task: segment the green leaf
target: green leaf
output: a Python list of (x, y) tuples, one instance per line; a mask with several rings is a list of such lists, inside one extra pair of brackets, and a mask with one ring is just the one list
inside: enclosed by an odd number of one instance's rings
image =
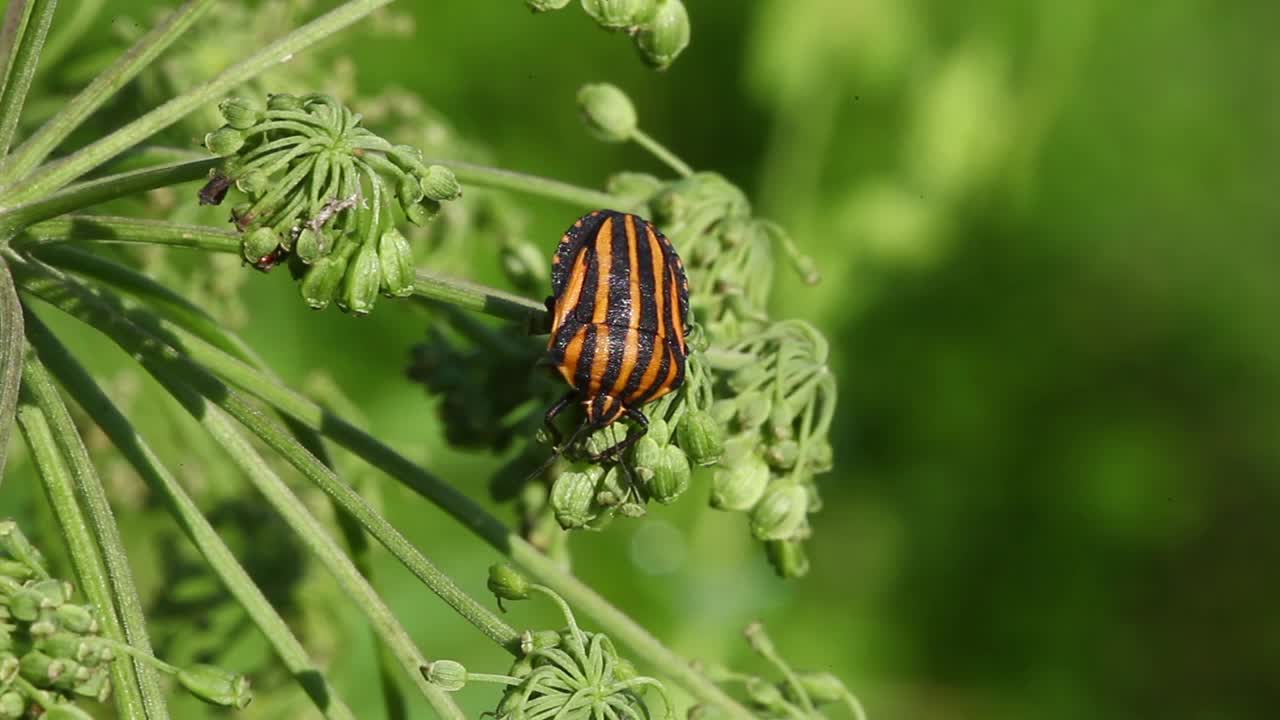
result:
[(0, 40), (4, 45), (0, 50), (4, 51), (3, 87), (0, 91), (0, 157), (7, 155), (14, 136), (25, 100), (37, 67), (40, 52), (43, 45), (56, 8), (56, 0), (13, 0), (7, 10), (3, 36)]

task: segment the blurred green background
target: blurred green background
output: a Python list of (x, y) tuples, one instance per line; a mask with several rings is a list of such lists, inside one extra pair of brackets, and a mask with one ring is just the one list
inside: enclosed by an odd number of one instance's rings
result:
[[(636, 100), (644, 128), (697, 168), (718, 171), (747, 190), (759, 213), (785, 224), (826, 275), (814, 289), (781, 272), (775, 315), (807, 318), (830, 336), (841, 390), (835, 471), (820, 479), (826, 507), (815, 517), (811, 576), (795, 583), (776, 579), (739, 517), (706, 509), (704, 485), (673, 506), (574, 540), (575, 571), (682, 653), (757, 669), (739, 630), (759, 618), (795, 665), (836, 671), (862, 699), (873, 718), (1265, 718), (1280, 705), (1280, 482), (1280, 282), (1280, 205), (1275, 199), (1280, 159), (1280, 54), (1274, 43), (1280, 4), (1262, 3), (975, 0), (691, 0), (693, 43), (667, 73), (648, 71), (625, 38), (600, 31), (577, 9), (533, 17), (517, 3), (398, 3), (413, 20), (413, 34), (349, 32), (325, 51), (352, 59), (362, 95), (394, 84), (412, 90), (496, 164), (595, 187), (616, 170), (663, 171), (638, 149), (598, 144), (584, 134), (572, 98), (583, 82), (613, 81)], [(409, 346), (421, 338), (421, 314), (387, 301), (368, 320), (305, 310), (285, 276), (243, 273), (243, 334), (294, 385), (323, 369), (385, 439), (487, 503), (484, 482), (498, 460), (448, 450), (430, 400), (403, 376)], [(310, 600), (334, 592), (318, 572), (276, 598), (296, 608), (362, 718), (381, 712), (369, 640), (350, 606)], [(476, 672), (502, 672), (508, 660), (397, 567), (384, 562), (379, 584), (428, 655), (458, 658)], [(382, 482), (390, 517), (453, 576), (479, 594), (493, 554), (420, 498)], [(216, 489), (226, 468), (189, 463), (180, 467), (222, 510), (239, 554), (269, 576), (300, 562), (251, 500)], [(175, 569), (174, 552), (140, 542), (135, 569), (154, 598), (156, 624), (190, 627), (207, 589)], [(174, 653), (218, 650), (228, 664), (260, 654), (260, 643), (242, 629), (229, 653), (218, 638), (243, 622), (230, 610), (167, 637)], [(162, 4), (112, 1), (67, 63), (119, 45), (120, 26)], [(173, 463), (209, 443), (156, 403), (147, 410)], [(577, 209), (515, 197), (529, 211), (528, 233), (550, 249)], [(3, 509), (47, 524), (21, 465), (6, 479)], [(250, 717), (290, 717), (306, 708), (290, 690), (251, 705)], [(103, 350), (100, 368), (119, 393), (139, 381), (115, 351)], [(493, 690), (471, 686), (459, 696), (475, 716), (496, 702)], [(176, 531), (158, 514), (140, 511), (130, 535)], [(513, 610), (515, 625), (549, 624), (552, 615), (536, 605)], [(63, 337), (84, 349), (105, 346), (63, 322)], [(117, 467), (120, 493), (134, 487)]]

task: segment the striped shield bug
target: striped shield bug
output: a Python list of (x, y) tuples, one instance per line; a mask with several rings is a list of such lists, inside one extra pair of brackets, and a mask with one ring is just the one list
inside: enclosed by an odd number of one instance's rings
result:
[(573, 402), (583, 405), (586, 418), (570, 440), (571, 445), (580, 433), (604, 428), (621, 417), (630, 418), (641, 430), (591, 459), (615, 457), (647, 432), (648, 420), (638, 408), (679, 388), (684, 381), (688, 330), (688, 283), (682, 263), (668, 239), (643, 217), (611, 210), (597, 210), (578, 219), (562, 237), (552, 262), (552, 296), (546, 300), (551, 317), (551, 331), (546, 360), (573, 388), (547, 411), (544, 422), (558, 445), (561, 438), (553, 423), (556, 416)]

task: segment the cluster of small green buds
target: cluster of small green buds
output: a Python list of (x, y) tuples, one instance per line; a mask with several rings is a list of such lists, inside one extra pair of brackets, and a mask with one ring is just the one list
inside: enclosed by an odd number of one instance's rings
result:
[[(859, 701), (838, 677), (829, 672), (819, 671), (795, 671), (778, 653), (762, 624), (755, 622), (746, 628), (744, 634), (751, 648), (779, 673), (781, 680), (771, 680), (758, 676), (739, 673), (718, 666), (704, 666), (699, 668), (718, 684), (740, 687), (743, 698), (755, 715), (763, 720), (826, 720), (825, 706), (842, 704), (856, 720), (866, 720), (866, 714)], [(689, 714), (690, 719), (706, 717), (706, 708), (697, 705)]]
[(242, 236), (243, 259), (264, 272), (287, 260), (308, 305), (319, 310), (334, 301), (341, 309), (358, 314), (370, 313), (379, 295), (404, 296), (412, 294), (415, 276), (412, 248), (395, 225), (400, 216), (419, 226), (432, 220), (443, 202), (459, 198), (462, 189), (450, 169), (425, 163), (421, 151), (406, 145), (395, 145), (361, 126), (361, 116), (325, 95), (272, 94), (263, 107), (242, 98), (227, 98), (219, 106), (226, 125), (205, 135), (208, 151), (226, 158), (199, 193), (201, 204), (220, 204), (233, 185), (247, 198), (232, 208), (232, 219)]
[(505, 676), (467, 674), (457, 663), (432, 663), (425, 676), (446, 689), (460, 687), (459, 680), (484, 680), (505, 684), (506, 690), (493, 714), (500, 720), (555, 718), (559, 720), (595, 720), (599, 718), (649, 718), (654, 716), (643, 697), (646, 689), (654, 688), (662, 701), (666, 720), (674, 719), (674, 709), (664, 687), (655, 679), (639, 675), (632, 663), (619, 655), (611, 640), (606, 635), (581, 630), (568, 604), (549, 588), (529, 582), (510, 566), (496, 565), (490, 568), (489, 586), (501, 604), (502, 600), (524, 600), (534, 593), (545, 595), (558, 606), (567, 624), (562, 630), (526, 631), (521, 636), (520, 655)]
[[(644, 61), (659, 70), (667, 68), (688, 45), (691, 32), (687, 9), (681, 0), (581, 0), (581, 7), (599, 26), (608, 30), (625, 32), (633, 38), (636, 47)], [(536, 13), (561, 9), (569, 4), (569, 0), (526, 0), (526, 5)]]
[(244, 707), (251, 697), (246, 678), (207, 665), (185, 669), (173, 667), (101, 635), (95, 607), (72, 602), (72, 585), (51, 576), (39, 551), (32, 545), (12, 520), (0, 521), (0, 720), (39, 717), (49, 720), (92, 717), (73, 704), (83, 699), (105, 702), (111, 695), (110, 662), (128, 653), (176, 675), (180, 684), (199, 698), (225, 707)]

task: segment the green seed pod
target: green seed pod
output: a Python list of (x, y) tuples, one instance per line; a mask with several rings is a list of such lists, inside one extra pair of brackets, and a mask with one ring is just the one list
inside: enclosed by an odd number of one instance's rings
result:
[(75, 694), (94, 699), (100, 702), (104, 702), (110, 697), (111, 687), (108, 669), (104, 667), (98, 667), (89, 677), (77, 683), (72, 689)]
[(42, 652), (33, 649), (21, 657), (19, 667), (19, 673), (23, 678), (40, 687), (47, 687), (70, 670), (73, 664), (66, 660), (53, 658)]
[(255, 196), (265, 192), (271, 184), (271, 177), (265, 172), (260, 170), (254, 169), (239, 176), (235, 182), (236, 186), (244, 193)]
[[(847, 688), (839, 678), (830, 672), (802, 672), (795, 675), (804, 691), (815, 704), (827, 704), (841, 702), (849, 694)], [(799, 700), (793, 696), (795, 691), (788, 685), (782, 689), (789, 699)]]
[(0, 577), (8, 578), (19, 581), (24, 581), (34, 576), (33, 570), (25, 564), (15, 560), (0, 558)]
[(525, 631), (521, 636), (521, 644), (520, 646), (522, 654), (528, 655), (536, 650), (553, 648), (559, 646), (561, 639), (559, 633), (550, 630), (546, 631)]
[(423, 197), (425, 198), (418, 203), (404, 208), (406, 218), (416, 225), (424, 226), (438, 215), (441, 209), (440, 202)]
[(42, 607), (49, 608), (56, 608), (62, 605), (70, 597), (72, 590), (70, 584), (60, 580), (51, 578), (38, 581), (30, 585), (31, 589), (40, 595), (42, 599)]
[(523, 600), (529, 597), (529, 583), (525, 577), (507, 563), (490, 565), (487, 587), (497, 598), (508, 600)]
[(612, 143), (626, 142), (632, 138), (639, 126), (635, 108), (624, 92), (612, 84), (590, 84), (582, 87), (577, 93), (577, 101), (589, 131), (599, 140)]
[(614, 676), (616, 681), (625, 683), (626, 681), (631, 680), (639, 676), (639, 674), (633, 663), (625, 658), (619, 657), (614, 657)]
[(29, 587), (23, 587), (11, 595), (9, 599), (9, 611), (14, 619), (24, 622), (33, 622), (39, 618), (42, 597)]
[(660, 446), (665, 446), (670, 443), (671, 431), (670, 425), (663, 417), (658, 417), (650, 420), (649, 429), (645, 436), (653, 439), (655, 443)]
[(691, 32), (687, 9), (680, 0), (658, 0), (658, 4), (652, 16), (636, 36), (636, 44), (644, 60), (657, 69), (666, 69), (689, 44)]
[(7, 687), (18, 674), (20, 667), (20, 663), (17, 657), (11, 652), (0, 653), (0, 687)]
[(268, 95), (268, 100), (267, 104), (268, 110), (285, 111), (299, 111), (303, 109), (302, 101), (296, 96), (288, 93), (274, 93)]
[(745, 511), (753, 508), (763, 495), (768, 485), (770, 474), (767, 464), (754, 453), (734, 460), (731, 464), (717, 468), (712, 477), (710, 503), (712, 507), (727, 511)]
[(582, 7), (593, 20), (603, 27), (611, 29), (623, 29), (633, 27), (645, 21), (653, 12), (654, 0), (581, 0)]
[(730, 398), (724, 398), (713, 402), (709, 411), (713, 419), (722, 426), (728, 424), (734, 417), (737, 411), (737, 406), (735, 400)]
[(720, 460), (724, 448), (721, 427), (708, 412), (701, 410), (694, 410), (683, 415), (676, 427), (676, 436), (678, 444), (694, 464), (700, 466), (711, 466)]
[(543, 12), (561, 9), (568, 4), (571, 0), (526, 0), (526, 5), (534, 12)]
[(212, 153), (219, 156), (232, 155), (242, 148), (246, 140), (242, 132), (233, 128), (224, 126), (205, 135), (204, 142), (207, 149)]
[(793, 440), (782, 440), (769, 445), (765, 453), (765, 458), (771, 466), (781, 470), (788, 470), (794, 467), (799, 457), (799, 444)]
[(632, 465), (634, 469), (644, 482), (648, 482), (652, 477), (662, 457), (662, 448), (652, 436), (652, 431), (638, 440), (632, 448)]
[(810, 565), (802, 543), (796, 540), (776, 540), (765, 543), (767, 558), (779, 576), (785, 579), (794, 579), (802, 577), (808, 573)]
[(347, 263), (346, 258), (335, 252), (316, 260), (307, 271), (300, 285), (300, 292), (308, 306), (317, 310), (325, 308), (334, 298), (338, 288), (346, 273)]
[(402, 208), (407, 210), (407, 208), (420, 202), (425, 196), (421, 184), (415, 176), (407, 174), (400, 177), (396, 186), (397, 198)]
[(89, 654), (89, 646), (82, 636), (67, 632), (57, 632), (43, 639), (37, 645), (38, 649), (52, 657), (82, 662)]
[(304, 263), (311, 264), (321, 257), (326, 249), (323, 235), (309, 226), (302, 228), (293, 244), (293, 253)]
[(752, 677), (745, 684), (745, 690), (752, 703), (758, 707), (772, 710), (784, 708), (787, 704), (783, 695), (777, 686), (760, 678)]
[(807, 457), (809, 468), (815, 474), (828, 472), (834, 467), (833, 449), (830, 443), (824, 438), (813, 443)]
[[(534, 671), (534, 659), (526, 654), (526, 655), (517, 659), (508, 670), (508, 675), (517, 679), (522, 679), (529, 676)], [(559, 639), (557, 634), (557, 644)]]
[(808, 494), (804, 487), (794, 482), (779, 481), (767, 488), (764, 495), (751, 512), (750, 525), (753, 535), (760, 540), (783, 540), (790, 539), (803, 527), (807, 510)]
[(342, 296), (340, 305), (345, 304), (345, 309), (359, 315), (366, 315), (374, 308), (381, 283), (381, 271), (375, 242), (366, 242), (360, 247), (354, 259), (349, 265), (343, 280)]
[(0, 719), (7, 720), (18, 720), (26, 715), (26, 700), (19, 692), (10, 690), (0, 695)]
[(571, 529), (583, 527), (596, 515), (592, 510), (596, 485), (605, 472), (599, 466), (576, 463), (573, 468), (562, 473), (556, 480), (552, 488), (550, 502), (557, 521), (564, 529)]
[(378, 247), (378, 258), (385, 289), (391, 296), (404, 297), (413, 294), (415, 278), (415, 272), (413, 264), (412, 250), (407, 240), (396, 228), (393, 227), (382, 233)]
[(9, 556), (33, 570), (45, 568), (46, 562), (41, 552), (33, 545), (29, 541), (13, 520), (0, 521), (0, 546)]
[(455, 200), (462, 195), (462, 189), (454, 174), (449, 168), (439, 165), (430, 165), (420, 177), (420, 187), (426, 198), (439, 202)]
[(675, 445), (668, 445), (662, 448), (658, 464), (654, 470), (654, 476), (648, 485), (652, 498), (664, 504), (673, 502), (689, 487), (691, 469), (685, 452)]
[(438, 660), (429, 663), (424, 669), (423, 673), (427, 680), (433, 684), (448, 692), (455, 692), (465, 687), (468, 673), (462, 664), (449, 660)]
[(247, 677), (208, 664), (198, 664), (180, 670), (177, 675), (178, 682), (189, 692), (196, 697), (212, 705), (242, 709), (250, 703), (252, 698)]
[(94, 720), (91, 715), (74, 705), (67, 703), (60, 703), (47, 708), (42, 720)]
[(223, 100), (219, 105), (219, 111), (230, 127), (239, 130), (247, 130), (261, 120), (262, 114), (260, 110), (252, 105), (248, 100), (238, 97), (231, 97)]
[(247, 261), (255, 263), (276, 250), (280, 244), (280, 237), (270, 227), (258, 227), (242, 237), (242, 254)]
[(598, 485), (596, 496), (596, 503), (605, 508), (611, 508), (620, 504), (626, 499), (629, 489), (624, 483), (625, 478), (623, 472), (618, 465), (610, 467)]
[(737, 421), (740, 428), (746, 430), (757, 428), (767, 420), (772, 410), (772, 400), (769, 395), (758, 392), (753, 392), (738, 396)]

